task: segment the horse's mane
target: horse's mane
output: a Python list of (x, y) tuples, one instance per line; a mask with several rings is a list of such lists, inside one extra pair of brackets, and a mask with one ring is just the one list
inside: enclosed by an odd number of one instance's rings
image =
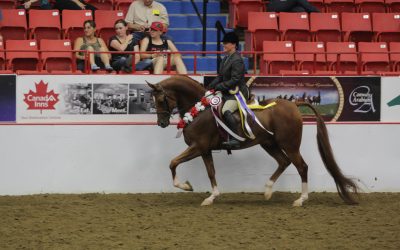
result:
[(160, 82), (160, 85), (164, 88), (186, 93), (191, 93), (195, 92), (199, 94), (204, 94), (205, 90), (204, 86), (200, 83), (192, 78), (186, 75), (175, 75), (171, 77)]

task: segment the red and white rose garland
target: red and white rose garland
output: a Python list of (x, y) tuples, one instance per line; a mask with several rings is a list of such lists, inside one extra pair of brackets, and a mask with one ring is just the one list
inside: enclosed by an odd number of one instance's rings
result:
[(190, 109), (190, 111), (185, 113), (183, 117), (184, 118), (181, 118), (177, 125), (178, 130), (179, 129), (182, 129), (186, 127), (187, 125), (193, 121), (195, 117), (197, 117), (200, 112), (204, 111), (206, 107), (210, 105), (210, 104), (207, 98), (206, 97), (202, 97), (200, 101), (195, 104), (195, 106)]

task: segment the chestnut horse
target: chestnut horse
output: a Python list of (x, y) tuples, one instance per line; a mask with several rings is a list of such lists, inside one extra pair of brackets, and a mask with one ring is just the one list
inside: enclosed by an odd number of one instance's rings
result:
[[(349, 192), (357, 192), (357, 185), (351, 180), (343, 175), (335, 160), (330, 144), (326, 127), (322, 117), (314, 107), (307, 103), (296, 103), (281, 99), (264, 101), (262, 105), (275, 100), (276, 105), (271, 108), (253, 111), (264, 127), (274, 133), (271, 135), (254, 122), (249, 123), (256, 138), (241, 142), (241, 150), (258, 144), (277, 161), (278, 167), (266, 184), (265, 197), (268, 201), (271, 197), (273, 185), (288, 166), (293, 163), (301, 177), (302, 185), (302, 192), (300, 197), (294, 201), (293, 206), (301, 206), (308, 198), (308, 192), (307, 177), (308, 167), (299, 151), (302, 137), (302, 117), (297, 106), (307, 106), (315, 113), (317, 124), (317, 139), (319, 151), (326, 168), (335, 181), (339, 195), (348, 204), (357, 204)], [(224, 149), (222, 145), (223, 140), (221, 137), (211, 110), (209, 108), (202, 112), (189, 124), (183, 130), (184, 139), (188, 147), (185, 151), (171, 161), (170, 166), (174, 186), (186, 191), (193, 191), (192, 187), (189, 182), (181, 183), (176, 175), (176, 169), (179, 164), (201, 156), (206, 167), (212, 188), (212, 194), (202, 202), (202, 205), (211, 205), (216, 197), (220, 194), (218, 191), (212, 154), (212, 150)], [(170, 119), (174, 109), (178, 110), (181, 118), (204, 96), (206, 91), (203, 85), (189, 77), (176, 75), (155, 84), (148, 83), (152, 90), (157, 112), (158, 125), (164, 128), (170, 124)], [(240, 136), (245, 137), (243, 131), (238, 131)]]

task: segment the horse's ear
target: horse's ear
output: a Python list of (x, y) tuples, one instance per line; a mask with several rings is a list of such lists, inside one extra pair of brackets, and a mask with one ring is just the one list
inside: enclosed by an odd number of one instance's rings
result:
[(147, 81), (146, 80), (147, 85), (151, 88), (156, 91), (160, 89), (159, 85), (158, 84), (154, 84), (150, 83)]

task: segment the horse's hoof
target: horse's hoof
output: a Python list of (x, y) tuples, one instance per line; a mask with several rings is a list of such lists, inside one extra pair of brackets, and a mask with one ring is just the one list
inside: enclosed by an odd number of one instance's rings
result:
[(271, 199), (272, 195), (272, 192), (267, 193), (267, 191), (264, 195), (266, 201), (267, 199), (267, 201)]
[(207, 198), (207, 199), (204, 200), (201, 204), (201, 206), (208, 206), (213, 204), (213, 200)]
[(186, 181), (183, 185), (183, 190), (188, 191), (193, 191), (193, 188), (189, 181)]
[(301, 202), (303, 201), (299, 199), (299, 200), (294, 201), (293, 203), (293, 207), (301, 207), (303, 202)]

